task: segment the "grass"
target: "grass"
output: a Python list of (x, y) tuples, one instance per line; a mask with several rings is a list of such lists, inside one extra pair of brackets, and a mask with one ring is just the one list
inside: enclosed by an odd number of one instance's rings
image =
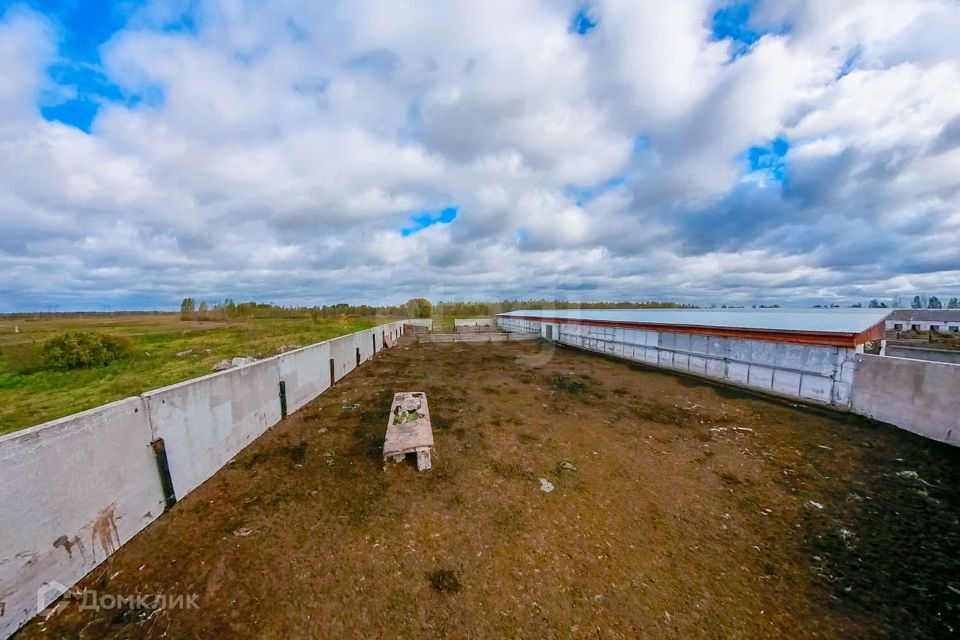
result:
[[(212, 366), (223, 359), (238, 356), (266, 357), (274, 355), (281, 346), (306, 345), (368, 328), (393, 319), (374, 317), (325, 318), (315, 321), (308, 317), (239, 319), (226, 322), (181, 321), (178, 314), (119, 314), (84, 318), (47, 316), (37, 319), (0, 319), (0, 435), (24, 428), (167, 385), (210, 373)], [(130, 356), (102, 367), (61, 371), (49, 369), (25, 370), (14, 359), (25, 350), (65, 331), (93, 331), (126, 338), (131, 344)], [(178, 353), (190, 351), (189, 355), (178, 357)]]

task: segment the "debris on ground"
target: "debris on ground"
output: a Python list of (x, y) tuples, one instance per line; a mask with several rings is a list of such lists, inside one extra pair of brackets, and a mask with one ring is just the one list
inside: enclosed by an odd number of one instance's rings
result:
[(182, 351), (175, 353), (175, 358), (183, 358), (191, 356), (196, 354), (196, 351), (192, 349), (187, 349), (189, 350)]
[(222, 371), (252, 363), (257, 361), (257, 359), (252, 357), (233, 357), (235, 358), (221, 360), (210, 369), (215, 372)]
[(807, 504), (821, 510), (824, 508), (823, 504), (812, 500), (807, 502)]
[(548, 493), (553, 491), (556, 487), (546, 479), (541, 477), (539, 478), (541, 491)]
[(563, 469), (572, 471), (576, 471), (577, 469), (574, 465), (566, 461), (562, 461), (559, 465), (559, 469)]
[(347, 401), (343, 401), (341, 405), (342, 409), (351, 411), (355, 410), (359, 408), (359, 404)]
[(916, 471), (910, 470), (906, 470), (895, 473), (898, 478), (913, 480), (921, 483), (931, 487), (935, 487), (936, 486), (922, 479)]
[(233, 535), (239, 537), (246, 537), (252, 534), (253, 530), (247, 527), (243, 527), (233, 531)]
[(438, 592), (451, 594), (459, 592), (461, 588), (460, 582), (454, 571), (449, 569), (439, 569), (426, 574), (434, 590)]

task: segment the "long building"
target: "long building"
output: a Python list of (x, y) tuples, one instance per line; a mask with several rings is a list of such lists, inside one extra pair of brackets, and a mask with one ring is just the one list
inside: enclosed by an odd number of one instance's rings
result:
[(550, 341), (621, 357), (627, 359), (723, 380), (732, 383), (830, 405), (848, 407), (856, 368), (855, 354), (863, 352), (864, 343), (883, 339), (888, 309), (760, 310), (641, 309), (608, 310), (571, 309), (567, 310), (520, 310), (497, 315), (498, 326), (505, 331), (535, 332)]
[(911, 331), (949, 333), (960, 334), (960, 309), (895, 309), (886, 320), (886, 330), (891, 331)]

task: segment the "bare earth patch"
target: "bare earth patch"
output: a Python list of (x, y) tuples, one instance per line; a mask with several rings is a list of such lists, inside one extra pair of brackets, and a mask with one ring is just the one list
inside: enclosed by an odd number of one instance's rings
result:
[[(81, 611), (76, 600), (45, 622), (35, 621), (17, 637), (156, 638), (442, 637), (895, 638), (951, 637), (960, 629), (960, 454), (952, 448), (854, 417), (802, 408), (694, 380), (566, 349), (542, 353), (539, 344), (410, 344), (383, 352), (237, 456), (236, 460), (127, 545), (79, 586), (104, 594), (198, 594), (198, 608)], [(430, 403), (436, 445), (432, 471), (418, 473), (413, 463), (383, 465), (380, 451), (394, 390), (425, 390)], [(556, 488), (542, 492), (540, 477)]]

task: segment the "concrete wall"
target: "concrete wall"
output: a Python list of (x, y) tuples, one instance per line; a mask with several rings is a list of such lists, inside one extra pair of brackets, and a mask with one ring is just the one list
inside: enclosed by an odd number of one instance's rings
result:
[(0, 617), (0, 637), (6, 638), (37, 613), (38, 589), (42, 608), (59, 596), (62, 588), (69, 588), (163, 512), (163, 494), (151, 446), (151, 432), (142, 398), (129, 398), (0, 438)]
[(864, 354), (858, 354), (855, 359), (856, 373), (852, 395), (852, 409), (858, 413), (930, 438), (960, 446), (960, 365)]
[(835, 347), (719, 337), (703, 335), (620, 328), (609, 326), (583, 325), (499, 317), (498, 324), (505, 331), (536, 332), (546, 339), (549, 333), (556, 342), (666, 368), (688, 372), (770, 392), (843, 407), (849, 406), (854, 367), (852, 358), (854, 350)]
[(960, 364), (960, 350), (953, 350), (939, 349), (888, 344), (885, 351), (885, 355), (895, 357), (948, 363), (953, 364)]
[(331, 386), (329, 361), (330, 357), (330, 346), (327, 341), (282, 354), (278, 359), (279, 373), (280, 380), (284, 381), (287, 400), (288, 414), (298, 410)]
[(60, 595), (62, 588), (69, 588), (163, 512), (164, 498), (157, 460), (150, 444), (159, 437), (164, 441), (169, 471), (176, 497), (180, 499), (212, 475), (253, 440), (280, 420), (280, 380), (285, 382), (288, 412), (293, 413), (330, 386), (330, 358), (335, 358), (338, 379), (357, 366), (356, 351), (360, 347), (362, 362), (382, 347), (384, 333), (399, 338), (404, 322), (396, 322), (303, 348), (237, 368), (191, 380), (0, 437), (0, 638), (8, 637), (37, 613), (38, 588), (44, 606)]
[(142, 394), (146, 401), (154, 438), (163, 438), (166, 446), (170, 472), (177, 498), (184, 496), (210, 477), (243, 448), (280, 420), (279, 386), (280, 374), (276, 357)]
[(475, 318), (473, 319), (454, 319), (454, 332), (458, 332), (476, 330), (491, 329), (495, 327), (495, 321), (491, 318)]

